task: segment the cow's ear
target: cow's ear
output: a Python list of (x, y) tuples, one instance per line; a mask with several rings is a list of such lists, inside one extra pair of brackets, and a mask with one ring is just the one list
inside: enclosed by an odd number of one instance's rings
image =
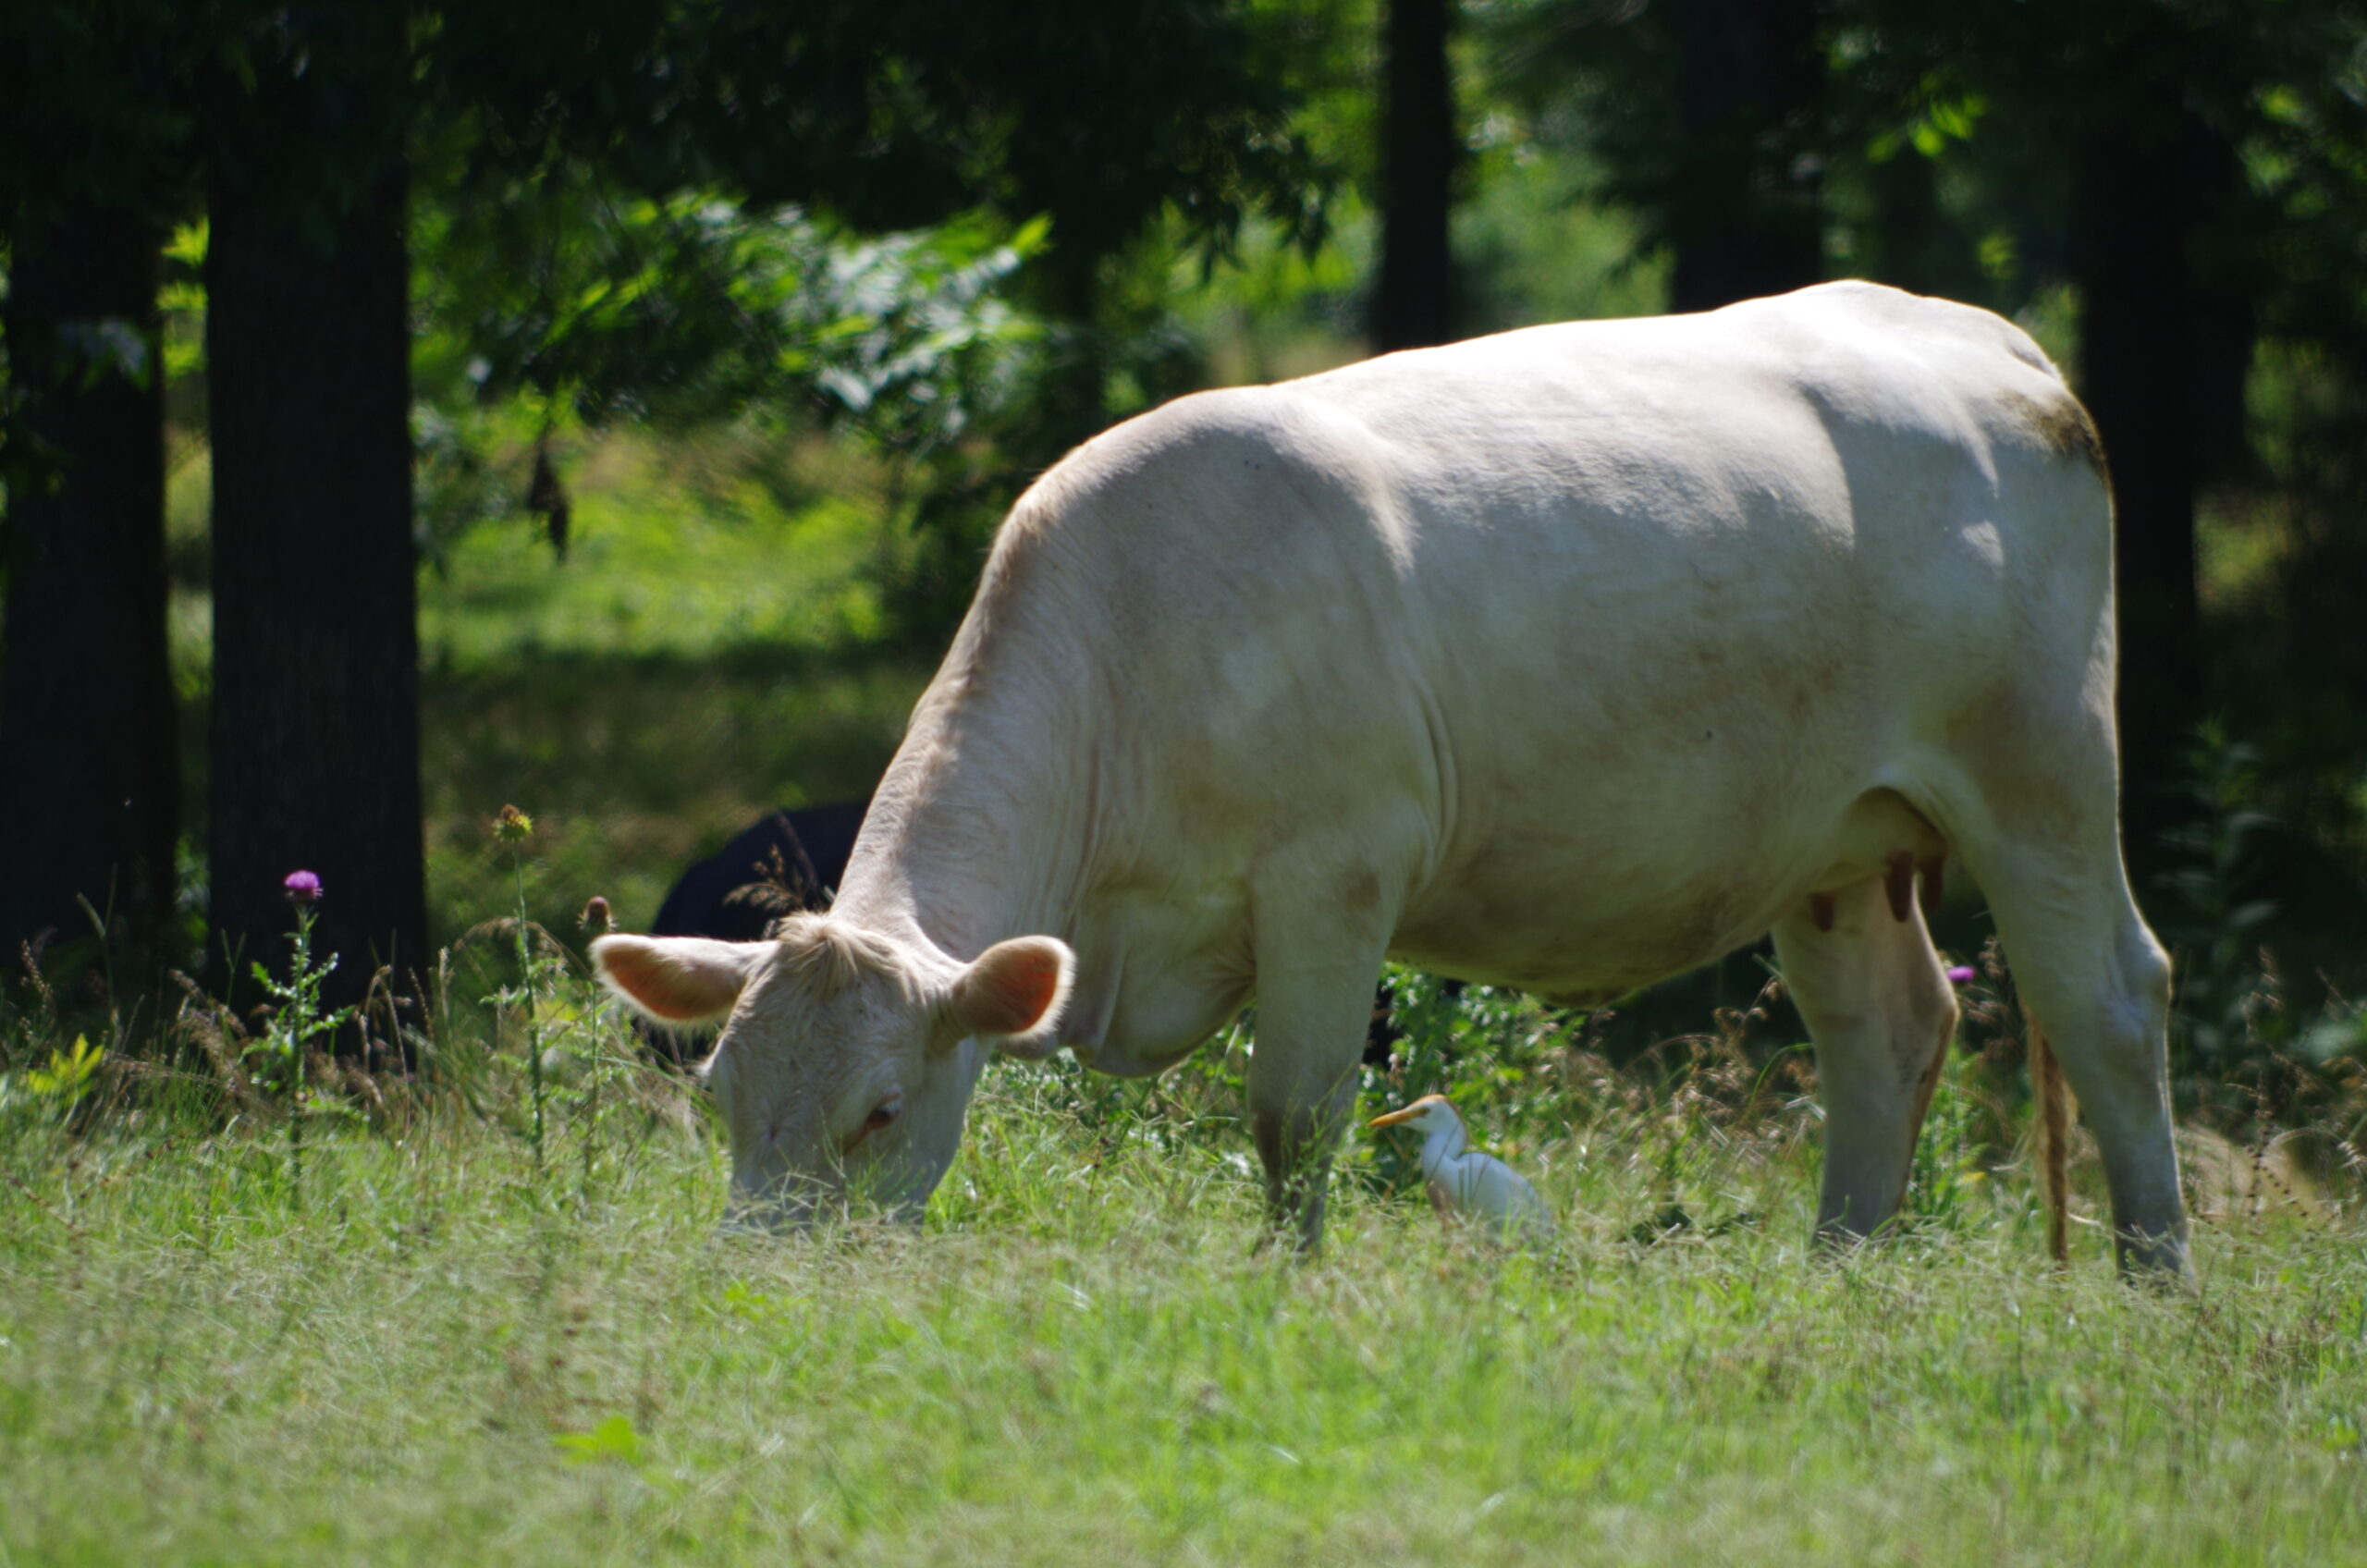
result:
[(1049, 937), (1020, 937), (993, 945), (963, 971), (953, 988), (950, 1008), (963, 1035), (981, 1037), (1003, 1050), (1024, 1055), (1049, 1042), (1071, 985), (1074, 968), (1073, 954), (1064, 943)]
[(702, 937), (610, 935), (595, 939), (590, 949), (599, 977), (632, 1008), (656, 1023), (677, 1026), (714, 1022), (730, 1014), (754, 964), (771, 944), (729, 942)]

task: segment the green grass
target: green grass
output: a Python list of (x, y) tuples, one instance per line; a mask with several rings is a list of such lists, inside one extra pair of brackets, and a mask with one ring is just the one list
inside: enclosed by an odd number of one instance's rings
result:
[(877, 525), (882, 501), (855, 459), (812, 436), (750, 423), (682, 434), (627, 429), (562, 446), (557, 458), (575, 501), (568, 553), (562, 560), (514, 503), (531, 463), (531, 447), (502, 448), (501, 465), (520, 471), (496, 490), (514, 506), (506, 518), (475, 523), (450, 537), (422, 582), (420, 634), (425, 668), (461, 675), (503, 670), (521, 654), (698, 658), (750, 645), (809, 650), (862, 646), (882, 631), (882, 616), (865, 570), (884, 546)]
[[(725, 1164), (704, 1120), (668, 1081), (647, 1076), (596, 1121), (563, 1116), (540, 1178), (518, 1133), (515, 1062), (494, 1058), (462, 1094), (454, 1060), (374, 1113), (379, 1124), (313, 1138), (299, 1213), (268, 1127), (115, 1111), (75, 1137), (17, 1085), (0, 1156), (0, 1562), (1343, 1562), (2339, 1563), (2367, 1558), (2367, 1257), (2357, 1216), (2236, 1213), (2198, 1229), (2199, 1292), (2188, 1299), (2118, 1285), (2091, 1228), (2068, 1275), (2047, 1270), (2028, 1192), (2010, 1169), (1940, 1205), (1901, 1240), (1835, 1263), (1807, 1253), (1815, 1145), (1798, 1108), (1728, 1121), (1567, 1070), (1546, 1136), (1516, 1154), (1567, 1219), (1558, 1251), (1508, 1256), (1443, 1237), (1417, 1199), (1380, 1188), (1367, 1148), (1338, 1186), (1329, 1247), (1308, 1265), (1256, 1250), (1257, 1191), (1215, 1060), (1148, 1087), (1011, 1066), (990, 1073), (964, 1150), (919, 1231), (859, 1228), (797, 1241), (718, 1234)], [(1705, 1218), (1747, 1209), (1759, 1222), (1641, 1246), (1628, 1231), (1673, 1197)]]

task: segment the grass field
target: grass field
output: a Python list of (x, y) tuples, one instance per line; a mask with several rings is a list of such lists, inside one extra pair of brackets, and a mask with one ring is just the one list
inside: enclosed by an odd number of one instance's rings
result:
[[(312, 1142), (299, 1206), (268, 1106), (166, 1113), (152, 1088), (71, 1133), (24, 1074), (0, 1082), (0, 1563), (1353, 1562), (2338, 1563), (2367, 1561), (2367, 1256), (2357, 1210), (2223, 1205), (2198, 1228), (2199, 1292), (2188, 1298), (2117, 1284), (2091, 1225), (2070, 1273), (2049, 1272), (2028, 1190), (2013, 1164), (1978, 1170), (1945, 1104), (1928, 1140), (1918, 1226), (1898, 1241), (1836, 1262), (1807, 1253), (1815, 1163), (1812, 1115), (1797, 1101), (1728, 1121), (1564, 1071), (1515, 1154), (1566, 1219), (1558, 1249), (1512, 1256), (1443, 1236), (1424, 1207), (1375, 1180), (1386, 1154), (1359, 1140), (1318, 1261), (1257, 1252), (1256, 1183), (1214, 1062), (1154, 1086), (1096, 1084), (1073, 1072), (1001, 1066), (987, 1078), (964, 1150), (920, 1231), (857, 1227), (795, 1241), (720, 1233), (725, 1164), (702, 1113), (676, 1080), (609, 1061), (605, 1103), (562, 1073), (538, 1170), (513, 1053), (445, 1066)], [(1702, 1222), (1650, 1245), (1634, 1230), (1674, 1202)]]

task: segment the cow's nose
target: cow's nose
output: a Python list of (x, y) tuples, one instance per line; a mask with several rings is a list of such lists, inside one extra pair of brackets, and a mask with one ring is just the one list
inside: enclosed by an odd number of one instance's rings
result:
[(780, 1233), (810, 1231), (828, 1207), (832, 1194), (816, 1179), (792, 1175), (768, 1177), (735, 1177), (729, 1222), (736, 1220), (741, 1229)]

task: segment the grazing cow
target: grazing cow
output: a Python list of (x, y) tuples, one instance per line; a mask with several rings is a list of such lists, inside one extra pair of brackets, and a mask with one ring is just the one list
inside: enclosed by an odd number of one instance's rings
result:
[(595, 950), (611, 986), (669, 1022), (727, 1019), (711, 1067), (742, 1198), (790, 1221), (856, 1192), (915, 1214), (950, 1161), (987, 1056), (1068, 1048), (1098, 1070), (1148, 1075), (1181, 1059), (1256, 993), (1259, 1029), (1246, 1094), (1274, 1219), (1318, 1240), (1330, 1154), (1348, 1115), (1376, 968), (1391, 953), (1441, 972), (1561, 997), (1601, 998), (1702, 963), (1768, 931), (1817, 1049), (1828, 1142), (1818, 1227), (1829, 1238), (1865, 1236), (1892, 1217), (1957, 1009), (1913, 897), (1955, 853), (1986, 893), (2030, 1012), (2084, 1106), (2106, 1170), (2123, 1263), (2183, 1271), (2187, 1240), (2165, 1084), (2167, 962), (2132, 903), (2118, 851), (2109, 494), (2091, 422), (2030, 337), (1987, 312), (1852, 282), (1684, 317), (1552, 325), (1375, 360), (1296, 382), (1184, 397), (1083, 445), (1025, 494), (999, 534), (974, 604), (880, 787), (829, 914), (792, 917), (766, 943), (608, 937)]

